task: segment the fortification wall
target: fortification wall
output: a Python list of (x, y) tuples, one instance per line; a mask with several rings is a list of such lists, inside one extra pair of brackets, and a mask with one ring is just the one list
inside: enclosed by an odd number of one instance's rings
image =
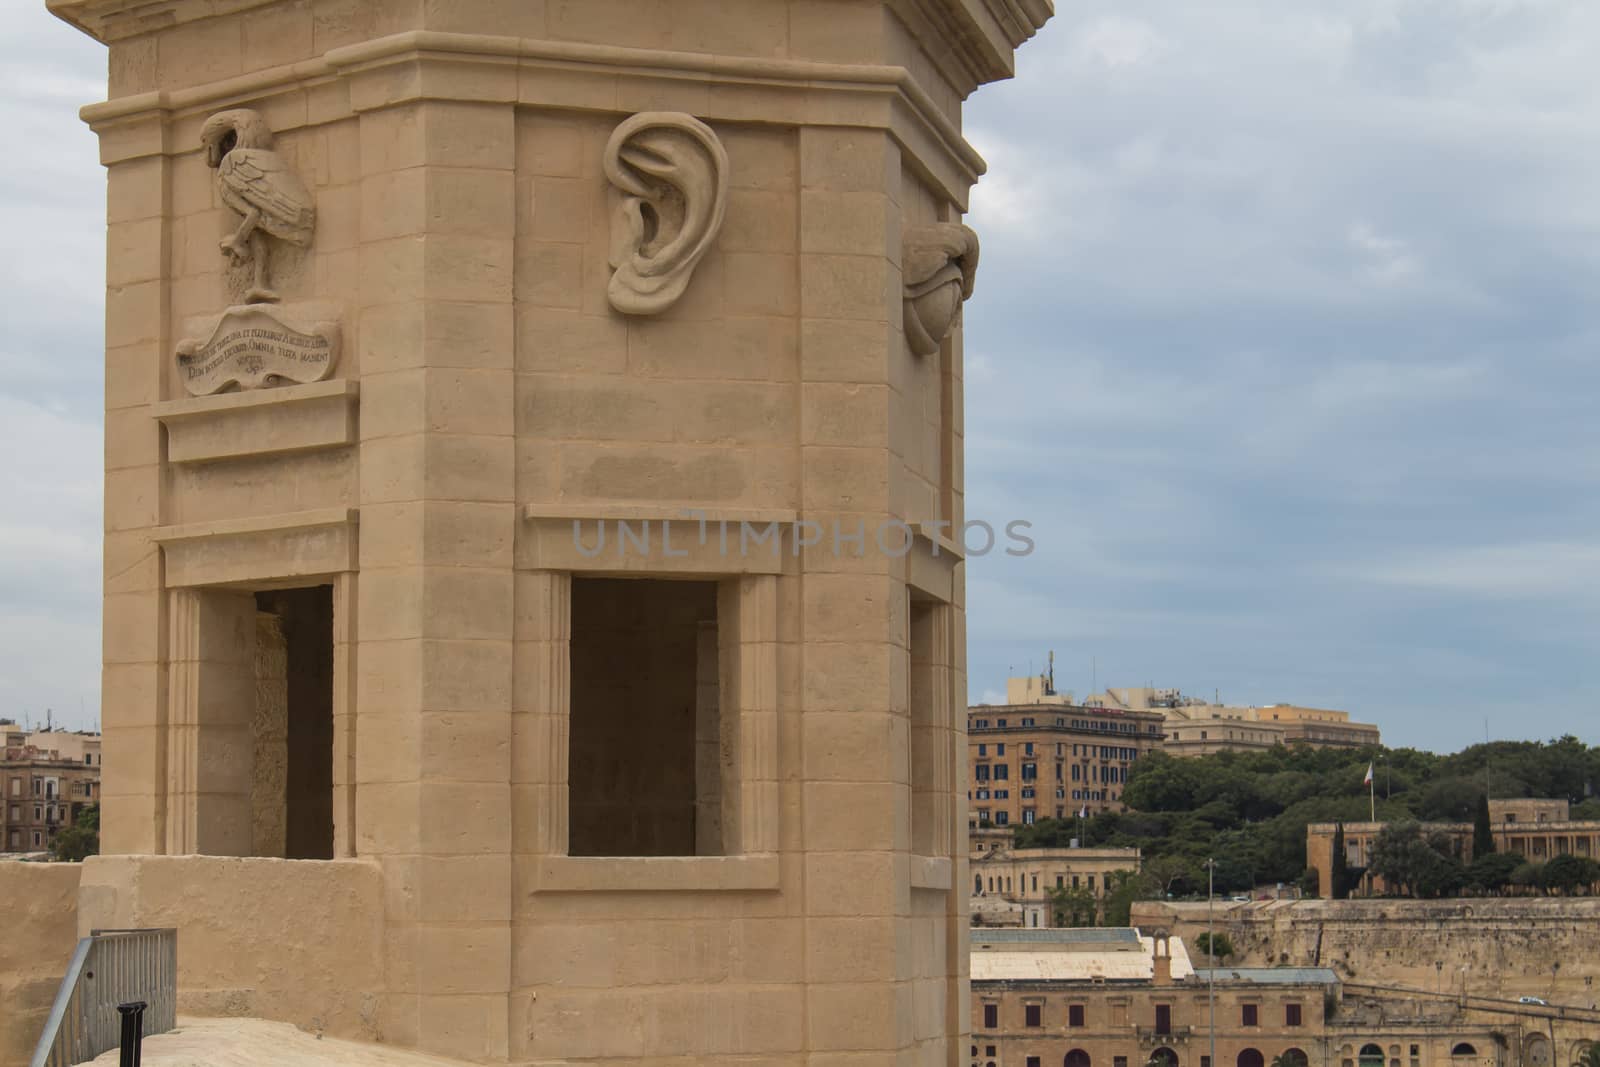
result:
[[(1600, 898), (1552, 899), (1290, 901), (1216, 905), (1216, 930), (1229, 936), (1237, 952), (1228, 963), (1253, 966), (1290, 965), (1331, 967), (1347, 980), (1498, 997), (1539, 996), (1557, 1003), (1588, 1008), (1600, 1003)], [(1208, 928), (1206, 903), (1143, 902), (1134, 906), (1131, 921), (1142, 928), (1166, 928), (1189, 943)]]
[(4, 908), (5, 931), (0, 940), (0, 1067), (20, 1067), (28, 1063), (77, 940), (77, 895), (82, 867), (77, 864), (47, 864), (0, 861), (0, 908)]

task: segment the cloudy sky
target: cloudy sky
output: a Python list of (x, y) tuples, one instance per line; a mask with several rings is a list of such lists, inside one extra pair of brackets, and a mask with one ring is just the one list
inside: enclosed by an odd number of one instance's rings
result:
[[(1244, 704), (1286, 701), (1350, 709), (1398, 743), (1450, 748), (1495, 735), (1600, 739), (1600, 681), (1589, 668), (1600, 645), (1600, 310), (1600, 38), (1600, 5), (1584, 0), (1058, 0), (1059, 18), (1021, 54), (1018, 80), (986, 89), (969, 106), (968, 135), (992, 163), (972, 216), (985, 241), (978, 299), (968, 307), (968, 479), (971, 516), (1032, 521), (1039, 550), (1026, 559), (974, 561), (969, 573), (971, 697), (998, 696), (1007, 674), (1038, 670), (1054, 649), (1059, 687), (1156, 684)], [(97, 706), (103, 174), (75, 108), (103, 95), (103, 51), (45, 15), (42, 0), (18, 0), (0, 20), (0, 133), (14, 154), (0, 174), (0, 315), (0, 713), (93, 722)]]

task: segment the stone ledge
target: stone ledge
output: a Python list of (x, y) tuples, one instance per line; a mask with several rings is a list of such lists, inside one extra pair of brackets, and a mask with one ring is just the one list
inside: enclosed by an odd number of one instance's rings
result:
[(953, 863), (948, 857), (936, 857), (913, 855), (910, 860), (910, 884), (913, 889), (944, 891), (951, 890), (953, 883)]
[(170, 463), (192, 463), (243, 457), (315, 451), (350, 446), (357, 441), (356, 417), (360, 383), (344, 380), (324, 382), (171, 401), (156, 405), (153, 413), (167, 430), (167, 458)]
[(536, 859), (534, 892), (614, 892), (667, 891), (682, 892), (777, 891), (780, 887), (780, 863), (778, 854), (764, 853), (733, 856), (679, 857), (586, 857), (556, 856)]
[(310, 577), (327, 577), (356, 569), (358, 509), (327, 509), (235, 520), (206, 522), (156, 528), (150, 537), (163, 548), (166, 558), (166, 587), (173, 588), (246, 584), (260, 586), (286, 583)]

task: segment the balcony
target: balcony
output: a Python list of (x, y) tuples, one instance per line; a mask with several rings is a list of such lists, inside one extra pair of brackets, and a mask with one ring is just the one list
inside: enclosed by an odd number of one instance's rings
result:
[(1163, 1047), (1173, 1047), (1188, 1044), (1195, 1029), (1191, 1026), (1170, 1027), (1167, 1031), (1160, 1031), (1155, 1027), (1139, 1026), (1135, 1028), (1140, 1048), (1146, 1050)]

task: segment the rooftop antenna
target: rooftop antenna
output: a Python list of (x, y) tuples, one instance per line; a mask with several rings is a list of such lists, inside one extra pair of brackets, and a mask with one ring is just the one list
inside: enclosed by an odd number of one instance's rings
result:
[(1046, 685), (1046, 695), (1055, 695), (1054, 670), (1054, 653), (1051, 649), (1048, 655), (1048, 675)]

